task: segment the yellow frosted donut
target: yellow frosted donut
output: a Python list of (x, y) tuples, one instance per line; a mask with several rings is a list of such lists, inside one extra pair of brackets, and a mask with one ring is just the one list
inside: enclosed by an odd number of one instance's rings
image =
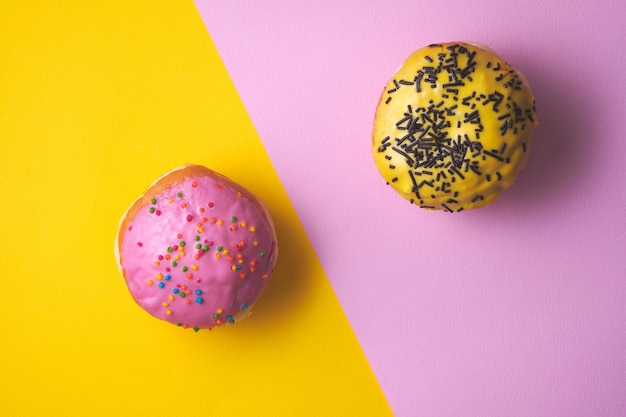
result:
[(525, 166), (528, 159), (532, 131), (537, 123), (534, 100), (527, 81), (523, 75), (488, 48), (471, 43), (457, 43), (432, 44), (413, 53), (393, 76), (383, 92), (376, 111), (372, 139), (372, 148), (376, 165), (385, 180), (402, 197), (423, 208), (453, 212), (482, 207), (494, 201), (501, 192), (512, 185), (518, 172)]

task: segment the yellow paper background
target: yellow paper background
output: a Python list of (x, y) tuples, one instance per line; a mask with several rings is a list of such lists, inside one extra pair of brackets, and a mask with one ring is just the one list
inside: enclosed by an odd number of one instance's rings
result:
[[(322, 269), (192, 2), (127, 1), (17, 2), (0, 2), (0, 268), (0, 327), (0, 416), (76, 416), (267, 415), (275, 416), (390, 415), (390, 411)], [(113, 242), (120, 214), (154, 179), (166, 171), (186, 162), (206, 165), (245, 185), (266, 202), (276, 222), (281, 251), (272, 286), (256, 306), (250, 318), (231, 327), (196, 333), (154, 319), (134, 304), (118, 273), (113, 254)]]

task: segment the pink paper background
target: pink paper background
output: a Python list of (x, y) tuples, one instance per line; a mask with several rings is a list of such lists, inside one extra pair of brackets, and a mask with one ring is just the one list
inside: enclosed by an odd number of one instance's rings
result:
[[(625, 239), (626, 85), (624, 52), (626, 7), (622, 0), (600, 1), (404, 1), (196, 1), (199, 10), (279, 174), (391, 406), (397, 416), (626, 416), (626, 266)], [(410, 52), (432, 42), (470, 40), (485, 43), (526, 74), (536, 96), (539, 119), (529, 164), (514, 187), (488, 208), (456, 214), (422, 211), (396, 196), (377, 174), (370, 152), (372, 117), (383, 85)]]

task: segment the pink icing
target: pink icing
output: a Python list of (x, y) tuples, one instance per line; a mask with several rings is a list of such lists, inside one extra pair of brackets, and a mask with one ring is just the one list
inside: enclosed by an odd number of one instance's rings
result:
[(256, 204), (252, 204), (244, 194), (210, 177), (205, 176), (188, 178), (161, 193), (138, 212), (125, 231), (119, 250), (120, 262), (129, 291), (136, 302), (151, 315), (175, 324), (196, 329), (213, 327), (232, 323), (245, 317), (255, 302), (268, 286), (276, 259), (277, 247), (274, 230), (268, 215)]

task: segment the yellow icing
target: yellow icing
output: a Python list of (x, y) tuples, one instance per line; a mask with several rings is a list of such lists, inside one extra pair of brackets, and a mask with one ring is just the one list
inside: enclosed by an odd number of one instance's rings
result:
[(452, 212), (482, 207), (494, 201), (501, 192), (512, 185), (519, 170), (525, 166), (528, 159), (532, 130), (537, 123), (535, 115), (534, 98), (524, 76), (491, 51), (470, 43), (448, 43), (431, 45), (414, 52), (388, 82), (383, 92), (376, 112), (372, 140), (372, 149), (376, 165), (385, 180), (400, 195), (415, 204), (428, 209), (438, 209)]

